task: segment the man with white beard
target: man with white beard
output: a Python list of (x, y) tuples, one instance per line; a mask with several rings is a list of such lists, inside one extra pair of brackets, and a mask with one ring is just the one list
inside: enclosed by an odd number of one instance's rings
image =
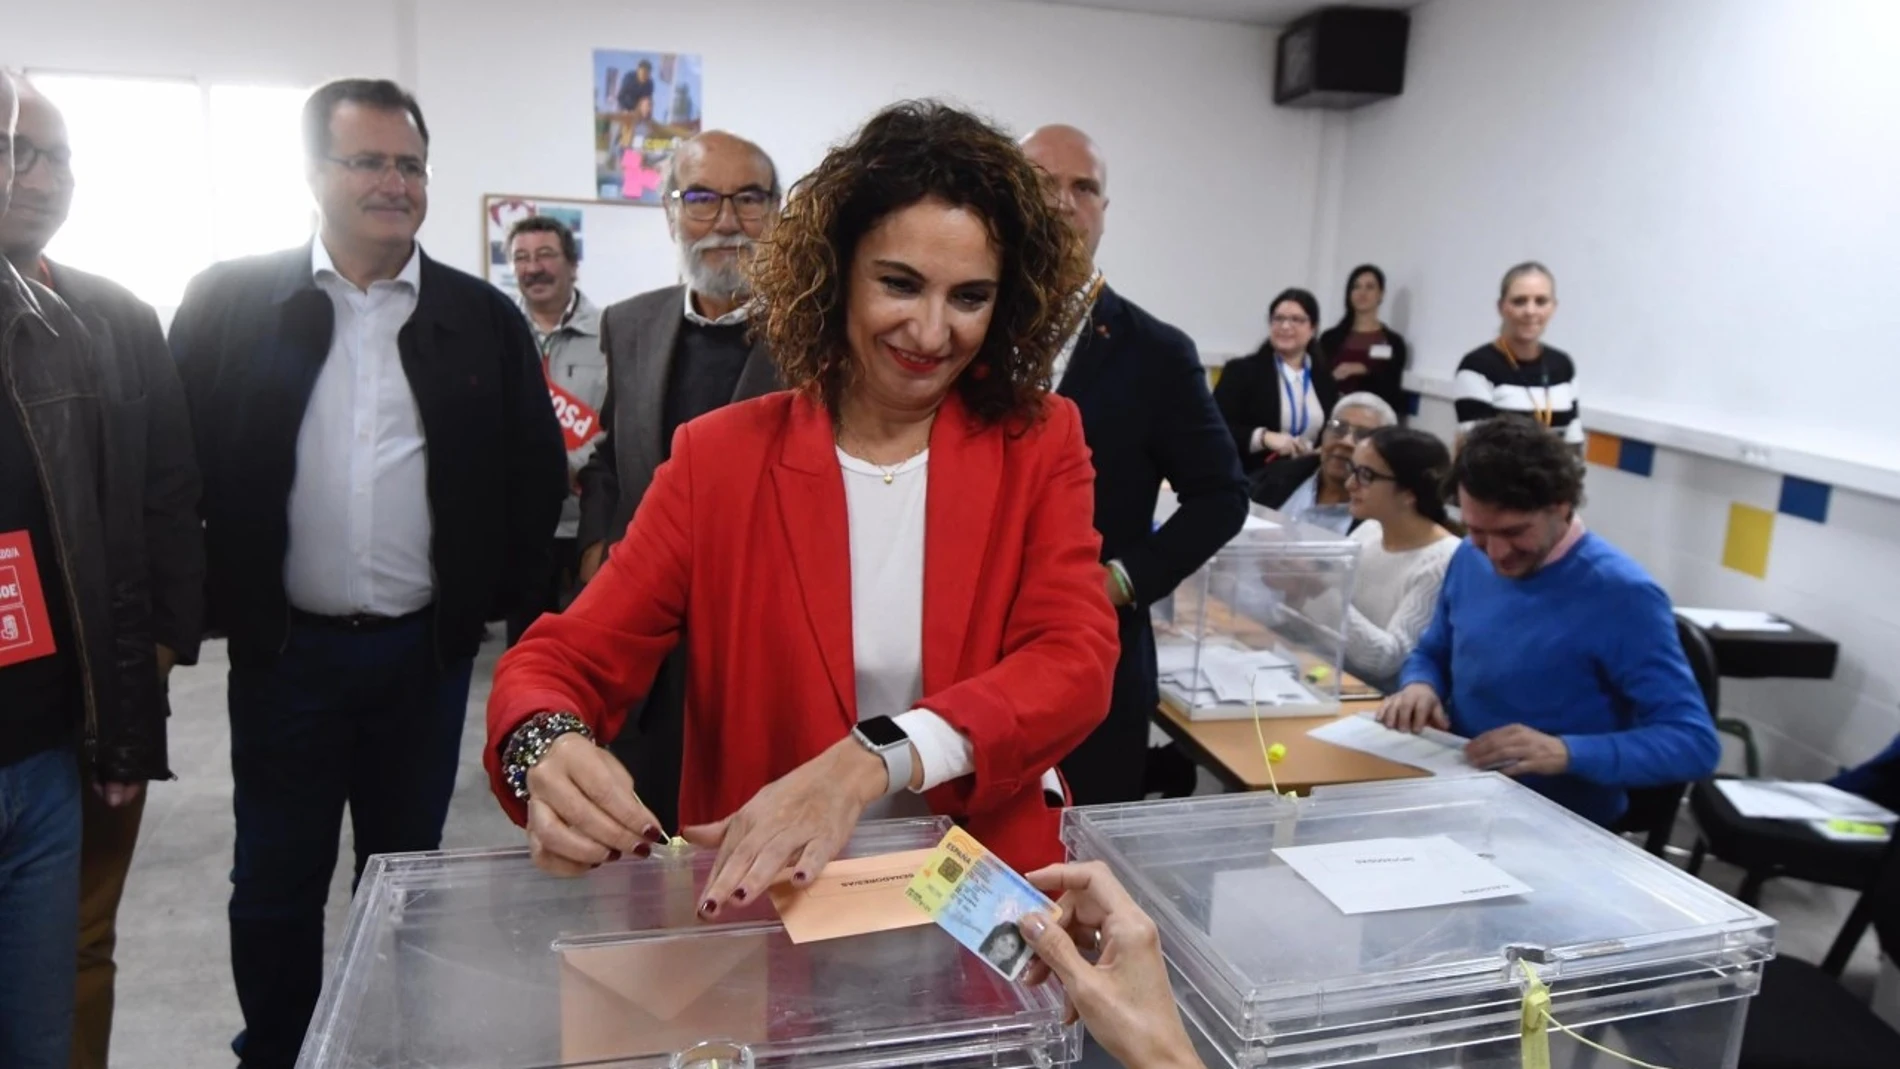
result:
[[(774, 162), (758, 145), (725, 132), (708, 131), (683, 142), (675, 152), (662, 192), (670, 232), (679, 247), (683, 283), (642, 294), (607, 307), (600, 320), (601, 346), (609, 361), (609, 387), (600, 425), (607, 438), (580, 473), (580, 578), (584, 583), (599, 570), (608, 549), (624, 533), (680, 425), (722, 406), (781, 388), (768, 352), (747, 340), (749, 290), (742, 263), (778, 214), (781, 192)], [(677, 652), (660, 672), (646, 698), (610, 747), (630, 768), (643, 801), (670, 831), (676, 824), (683, 717), (683, 655)]]

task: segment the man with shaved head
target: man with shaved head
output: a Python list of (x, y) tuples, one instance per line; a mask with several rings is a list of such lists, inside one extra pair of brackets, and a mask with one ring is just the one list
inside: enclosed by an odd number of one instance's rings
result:
[[(769, 352), (747, 340), (750, 290), (743, 267), (754, 246), (778, 215), (781, 191), (775, 164), (757, 144), (724, 131), (708, 131), (680, 143), (661, 189), (668, 225), (679, 251), (679, 270), (685, 282), (626, 299), (607, 308), (600, 320), (601, 347), (608, 357), (609, 387), (600, 425), (606, 438), (581, 472), (579, 539), (583, 582), (599, 569), (608, 547), (623, 535), (680, 425), (725, 405), (780, 389)], [(683, 652), (676, 652), (658, 674), (640, 710), (630, 717), (611, 749), (629, 766), (643, 800), (668, 829), (675, 828), (683, 738)]]
[[(17, 259), (39, 274), (34, 258), (0, 259), (0, 799), (0, 914), (0, 1065), (12, 1069), (67, 1069), (72, 1035), (79, 918), (83, 795), (93, 792), (109, 808), (132, 804), (146, 781), (169, 778), (158, 642), (190, 643), (182, 632), (158, 636), (151, 585), (168, 567), (174, 576), (190, 574), (190, 561), (153, 562), (148, 536), (179, 503), (153, 482), (151, 467), (171, 463), (151, 454), (148, 436), (176, 398), (176, 378), (163, 382), (168, 367), (146, 367), (119, 347), (119, 338), (98, 339), (49, 288), (15, 268)], [(43, 226), (66, 163), (64, 136), (36, 96), (29, 105), (28, 124), (18, 125), (13, 83), (0, 72), (0, 223), (10, 235)], [(189, 510), (196, 482), (181, 479), (175, 488)]]
[[(1195, 345), (1184, 333), (1146, 313), (1107, 285), (1100, 269), (1074, 301), (1073, 327), (1054, 368), (1052, 386), (1079, 406), (1096, 470), (1094, 522), (1103, 539), (1104, 584), (1120, 616), (1121, 651), (1108, 717), (1061, 765), (1077, 805), (1140, 799), (1147, 792), (1149, 727), (1158, 702), (1156, 655), (1148, 605), (1166, 596), (1238, 532), (1249, 508), (1239, 458), (1211, 397)], [(1108, 197), (1106, 160), (1093, 139), (1073, 126), (1049, 124), (1022, 138), (1022, 150), (1050, 177), (1049, 193), (1093, 260), (1104, 235)], [(1153, 523), (1159, 488), (1165, 479), (1178, 496), (1180, 507), (1158, 530)], [(1187, 793), (1194, 781), (1190, 766), (1184, 782), (1168, 793)]]
[[(154, 309), (116, 283), (47, 259), (44, 251), (66, 220), (74, 192), (73, 152), (62, 115), (54, 104), (21, 79), (14, 143), (16, 175), (11, 206), (0, 220), (0, 251), (18, 272), (55, 292), (84, 324), (103, 383), (130, 403), (107, 410), (112, 432), (143, 456), (143, 510), (137, 530), (127, 533), (148, 563), (151, 641), (159, 675), (166, 676), (174, 663), (195, 663), (202, 617), (204, 559), (198, 514), (199, 479), (182, 388)], [(82, 791), (82, 835), (77, 992), (71, 1063), (74, 1069), (106, 1067), (113, 1009), (115, 922), (145, 803), (139, 783), (116, 788), (98, 786)], [(102, 783), (95, 761), (82, 761), (82, 781)]]

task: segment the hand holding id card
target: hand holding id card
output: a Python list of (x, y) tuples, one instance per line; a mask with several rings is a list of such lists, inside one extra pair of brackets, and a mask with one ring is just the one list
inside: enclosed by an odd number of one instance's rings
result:
[(957, 940), (1008, 980), (1018, 981), (1034, 954), (1017, 925), (1023, 917), (1037, 913), (1054, 916), (1060, 912), (1054, 903), (960, 828), (952, 828), (932, 851), (905, 892), (907, 897)]

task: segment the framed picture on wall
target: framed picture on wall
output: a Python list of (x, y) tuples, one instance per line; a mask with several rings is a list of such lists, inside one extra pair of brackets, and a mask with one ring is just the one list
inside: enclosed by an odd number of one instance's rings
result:
[(701, 131), (703, 95), (700, 56), (688, 54), (603, 49), (593, 52), (594, 185), (601, 200), (659, 206), (665, 168), (679, 142)]

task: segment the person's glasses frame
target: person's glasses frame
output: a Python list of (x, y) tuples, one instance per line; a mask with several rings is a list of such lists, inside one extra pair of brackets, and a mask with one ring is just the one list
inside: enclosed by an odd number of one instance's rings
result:
[(1347, 438), (1356, 443), (1368, 440), (1381, 428), (1360, 426), (1335, 418), (1328, 421), (1323, 428), (1325, 436), (1336, 439)]
[[(39, 161), (44, 160), (59, 174), (70, 177), (72, 154), (69, 147), (41, 147), (29, 138), (0, 134), (0, 146), (10, 146), (13, 162), (13, 169), (16, 179), (30, 173)], [(6, 148), (0, 148), (0, 152), (5, 152)]]
[(770, 191), (756, 186), (747, 186), (731, 193), (725, 193), (699, 186), (693, 186), (683, 190), (674, 190), (668, 195), (683, 216), (696, 222), (708, 222), (716, 220), (722, 212), (727, 201), (731, 202), (736, 218), (743, 222), (756, 222), (764, 218), (773, 205), (773, 197)]
[(424, 160), (410, 156), (389, 157), (381, 154), (365, 153), (347, 157), (325, 156), (326, 160), (337, 165), (356, 177), (379, 182), (392, 168), (407, 186), (426, 186), (432, 177), (432, 169)]
[(554, 248), (542, 248), (530, 254), (525, 250), (518, 250), (511, 255), (511, 262), (516, 265), (531, 264), (537, 266), (565, 262), (566, 256), (561, 250)]
[(1356, 481), (1363, 486), (1370, 487), (1380, 481), (1386, 481), (1397, 482), (1396, 476), (1376, 471), (1367, 466), (1361, 465), (1350, 465), (1347, 471), (1347, 481)]
[(1295, 328), (1311, 326), (1313, 322), (1310, 318), (1303, 315), (1292, 316), (1286, 315), (1276, 315), (1269, 318), (1269, 325), (1276, 327), (1290, 327)]

